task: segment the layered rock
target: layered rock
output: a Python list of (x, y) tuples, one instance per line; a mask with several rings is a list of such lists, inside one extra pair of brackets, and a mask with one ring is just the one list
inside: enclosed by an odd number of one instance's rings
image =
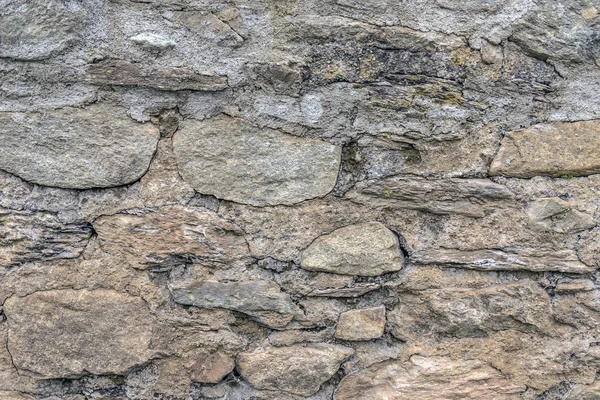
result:
[(323, 196), (332, 190), (336, 182), (340, 161), (340, 148), (319, 140), (298, 138), (283, 134), (271, 129), (260, 129), (243, 120), (221, 116), (214, 119), (202, 121), (188, 120), (183, 128), (174, 136), (174, 148), (181, 175), (198, 192), (241, 203), (256, 205), (293, 204), (304, 200)]

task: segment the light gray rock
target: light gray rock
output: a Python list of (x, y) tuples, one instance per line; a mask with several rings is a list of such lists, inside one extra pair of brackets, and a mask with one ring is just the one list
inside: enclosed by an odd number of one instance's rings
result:
[(559, 198), (541, 198), (532, 202), (527, 205), (526, 212), (532, 224), (536, 229), (552, 231), (560, 233), (566, 233), (577, 232), (593, 228), (597, 225), (591, 215), (572, 209), (569, 203)]
[(8, 347), (13, 359), (14, 364), (19, 370), (33, 373), (47, 379), (54, 378), (72, 378), (88, 374), (126, 374), (134, 367), (148, 362), (153, 356), (150, 346), (153, 318), (143, 300), (139, 298), (108, 290), (69, 290), (39, 291), (24, 297), (11, 296), (4, 304), (4, 309), (9, 325)]
[(104, 104), (97, 104), (85, 109), (68, 108), (42, 113), (0, 113), (0, 168), (18, 176), (27, 181), (42, 185), (78, 189), (118, 186), (133, 182), (138, 179), (146, 172), (156, 148), (158, 137), (158, 130), (149, 124), (139, 124), (127, 117), (122, 109)]
[(342, 313), (338, 322), (335, 333), (336, 338), (344, 340), (356, 341), (376, 339), (383, 335), (385, 326), (385, 306), (376, 307), (353, 310)]
[(161, 51), (165, 50), (169, 48), (175, 47), (176, 43), (169, 39), (157, 34), (149, 32), (145, 32), (128, 38), (134, 43), (150, 50)]
[(289, 295), (280, 291), (279, 287), (276, 283), (260, 281), (232, 282), (225, 283), (213, 281), (197, 281), (189, 283), (172, 283), (169, 288), (175, 302), (186, 305), (190, 305), (202, 308), (223, 308), (238, 311), (255, 317), (260, 322), (270, 327), (279, 329), (284, 327), (296, 316), (301, 316), (302, 312), (291, 300)]
[(312, 395), (318, 391), (322, 383), (330, 379), (337, 371), (342, 363), (353, 355), (354, 350), (346, 347), (322, 343), (302, 346), (298, 345), (287, 347), (259, 349), (253, 352), (239, 354), (236, 361), (238, 371), (253, 387), (260, 389), (281, 391), (304, 396)]
[(327, 235), (322, 236), (314, 240), (312, 244), (302, 252), (302, 259), (301, 264), (302, 268), (313, 271), (330, 272), (340, 274), (368, 276), (376, 276), (388, 272), (399, 271), (404, 266), (404, 257), (400, 249), (398, 238), (380, 222), (369, 222), (349, 226), (338, 229)]
[(222, 199), (259, 206), (281, 204), (293, 204), (308, 199), (324, 196), (332, 190), (336, 182), (341, 156), (340, 148), (319, 140), (298, 138), (270, 129), (260, 129), (243, 120), (223, 116), (203, 121), (187, 120), (185, 126), (174, 135), (173, 145), (180, 172), (185, 181), (202, 194), (210, 194)]

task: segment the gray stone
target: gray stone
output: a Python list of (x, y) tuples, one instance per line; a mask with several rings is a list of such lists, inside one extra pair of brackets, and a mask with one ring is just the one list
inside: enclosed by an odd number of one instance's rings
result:
[(319, 140), (298, 138), (270, 129), (260, 129), (243, 120), (223, 116), (203, 121), (187, 120), (186, 125), (175, 134), (173, 143), (181, 175), (193, 187), (202, 194), (210, 194), (222, 199), (259, 206), (281, 204), (293, 204), (308, 199), (324, 196), (332, 190), (336, 182), (341, 156), (340, 148)]
[(567, 175), (574, 176), (583, 176), (600, 173), (600, 120), (569, 123), (541, 124), (519, 131), (508, 132), (502, 140), (500, 149), (493, 161), (490, 168), (490, 174), (523, 178), (529, 178), (540, 175), (558, 177)]
[(283, 328), (296, 316), (301, 316), (302, 312), (291, 300), (289, 295), (280, 291), (279, 287), (276, 283), (260, 281), (232, 282), (225, 283), (213, 281), (196, 281), (189, 283), (172, 283), (169, 288), (175, 302), (186, 305), (190, 305), (202, 308), (223, 308), (238, 311), (254, 317), (260, 322), (270, 327), (278, 329)]
[(530, 219), (532, 226), (540, 230), (546, 230), (561, 233), (569, 233), (587, 230), (595, 227), (596, 223), (591, 215), (572, 209), (569, 203), (559, 198), (541, 198), (529, 203), (526, 209), (526, 212)]
[(239, 354), (236, 361), (238, 370), (244, 379), (257, 389), (274, 390), (305, 396), (310, 396), (318, 391), (322, 383), (330, 379), (337, 371), (342, 363), (353, 355), (354, 350), (346, 347), (321, 343), (302, 346), (298, 345), (288, 347), (259, 349), (253, 352)]
[(157, 34), (149, 32), (145, 32), (128, 38), (133, 42), (142, 47), (151, 50), (161, 51), (165, 50), (169, 48), (175, 47), (175, 42), (169, 39)]
[(143, 300), (139, 298), (108, 290), (69, 290), (39, 291), (24, 297), (11, 296), (4, 304), (4, 309), (9, 325), (8, 349), (12, 355), (14, 364), (19, 370), (31, 372), (46, 379), (55, 378), (73, 378), (88, 374), (125, 374), (135, 367), (149, 361), (153, 356), (150, 346), (153, 318)]
[(338, 322), (335, 333), (336, 338), (344, 340), (356, 341), (376, 339), (383, 335), (385, 326), (385, 306), (379, 306), (377, 307), (353, 310), (342, 313)]
[(327, 235), (322, 236), (314, 240), (312, 244), (302, 252), (301, 267), (308, 270), (315, 271), (329, 272), (341, 274), (367, 276), (376, 276), (388, 272), (399, 271), (404, 266), (404, 257), (400, 249), (398, 238), (380, 222), (369, 222), (349, 226), (338, 229)]
[(123, 110), (104, 104), (97, 104), (85, 109), (65, 108), (60, 110), (41, 113), (0, 113), (0, 168), (31, 182), (41, 185), (80, 189), (117, 186), (133, 182), (141, 177), (147, 170), (157, 145), (159, 131), (150, 124), (139, 124), (127, 117)]

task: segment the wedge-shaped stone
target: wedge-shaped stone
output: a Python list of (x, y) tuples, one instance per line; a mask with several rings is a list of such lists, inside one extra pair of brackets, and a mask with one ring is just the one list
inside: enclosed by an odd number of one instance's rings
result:
[(371, 207), (380, 207), (418, 210), (438, 214), (458, 214), (473, 217), (483, 217), (488, 210), (498, 207), (497, 202), (514, 198), (513, 194), (504, 186), (485, 179), (460, 179), (456, 178), (440, 180), (398, 176), (379, 180), (372, 180), (359, 183), (356, 188), (347, 194), (348, 199), (361, 204), (367, 204)]
[(600, 173), (600, 120), (595, 120), (570, 123), (538, 124), (526, 129), (507, 133), (501, 143), (500, 149), (493, 161), (490, 168), (490, 174), (522, 178), (529, 178), (540, 175), (558, 177), (564, 175), (583, 176)]
[(223, 308), (238, 311), (254, 317), (263, 324), (277, 329), (282, 328), (286, 325), (297, 315), (302, 315), (301, 311), (291, 300), (289, 295), (280, 291), (279, 286), (273, 282), (257, 281), (237, 282), (198, 281), (189, 283), (173, 283), (169, 288), (174, 299), (178, 304), (190, 305), (202, 308)]
[(560, 233), (572, 233), (594, 228), (596, 224), (592, 216), (571, 208), (569, 203), (559, 198), (540, 198), (528, 204), (525, 211), (529, 218), (533, 229), (554, 231)]
[(304, 396), (308, 396), (317, 392), (322, 384), (331, 378), (338, 370), (341, 364), (353, 355), (354, 350), (346, 347), (321, 343), (303, 346), (299, 345), (278, 348), (270, 347), (250, 353), (239, 354), (237, 358), (237, 368), (241, 375), (246, 380), (254, 387), (258, 389), (281, 391)]
[(407, 362), (393, 361), (380, 363), (359, 372), (346, 376), (340, 383), (334, 395), (334, 400), (403, 400), (407, 399), (416, 400), (444, 400), (457, 399), (478, 400), (482, 399), (491, 400), (516, 400), (521, 398), (519, 393), (526, 389), (525, 385), (516, 382), (512, 382), (499, 371), (488, 364), (476, 359), (456, 360), (446, 357), (425, 357), (414, 354)]
[(108, 252), (122, 254), (135, 268), (166, 267), (186, 263), (196, 263), (216, 267), (243, 266), (251, 262), (248, 247), (240, 228), (211, 211), (205, 209), (179, 206), (171, 206), (136, 215), (132, 214), (119, 214), (98, 218), (94, 224), (102, 249)]
[(152, 358), (152, 352), (149, 348), (151, 340), (153, 318), (142, 299), (108, 290), (72, 290), (68, 289), (37, 292), (24, 297), (13, 296), (6, 300), (4, 307), (9, 326), (8, 348), (13, 358), (14, 365), (20, 370), (33, 372), (44, 378), (61, 378), (76, 377), (88, 374), (125, 374), (134, 367), (147, 362)]
[(404, 257), (401, 251), (397, 237), (380, 222), (369, 222), (349, 226), (338, 229), (327, 235), (319, 237), (306, 249), (302, 253), (301, 267), (308, 270), (327, 272), (350, 275), (369, 276), (376, 276), (388, 272), (399, 271), (404, 266)]
[(364, 309), (352, 310), (341, 314), (335, 333), (335, 337), (339, 339), (356, 341), (373, 339), (381, 337), (384, 333), (385, 321), (385, 306)]
[(595, 268), (582, 263), (574, 252), (570, 250), (562, 250), (556, 251), (550, 250), (521, 248), (503, 250), (488, 249), (472, 250), (444, 249), (431, 249), (414, 252), (411, 256), (411, 260), (416, 264), (431, 264), (459, 268), (463, 268), (486, 271), (521, 270), (538, 272), (543, 271), (550, 271), (570, 273), (585, 273), (592, 272)]
[(387, 314), (393, 336), (403, 340), (408, 340), (430, 335), (461, 337), (479, 337), (491, 332), (513, 329), (524, 332), (540, 332), (550, 335), (554, 329), (551, 317), (549, 296), (540, 286), (530, 280), (503, 285), (496, 285), (481, 289), (434, 289), (422, 291), (415, 295), (400, 293), (400, 300), (393, 310)]
[(98, 104), (85, 109), (66, 108), (42, 113), (0, 113), (0, 169), (16, 175), (27, 181), (42, 185), (66, 188), (82, 189), (123, 185), (137, 180), (146, 172), (156, 148), (159, 135), (157, 129), (150, 124), (139, 124), (128, 117), (122, 109)]
[(243, 120), (222, 116), (204, 121), (188, 120), (184, 128), (175, 134), (173, 144), (182, 177), (200, 193), (213, 195), (219, 198), (259, 206), (281, 204), (293, 204), (309, 199), (326, 195), (332, 190), (336, 182), (340, 163), (341, 151), (339, 147), (319, 140), (294, 137), (268, 128), (260, 129)]

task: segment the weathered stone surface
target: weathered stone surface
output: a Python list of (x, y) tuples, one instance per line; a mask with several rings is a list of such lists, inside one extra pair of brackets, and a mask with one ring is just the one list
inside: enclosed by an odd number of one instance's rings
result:
[(400, 270), (404, 264), (404, 257), (400, 249), (398, 238), (380, 222), (370, 222), (361, 224), (347, 226), (315, 239), (311, 245), (302, 252), (301, 266), (307, 270), (329, 272), (341, 274), (368, 276), (376, 276), (381, 274)]
[(34, 398), (28, 395), (17, 392), (0, 391), (0, 398), (4, 400), (34, 400)]
[(599, 155), (598, 151), (600, 140), (600, 121), (595, 120), (570, 123), (538, 124), (524, 130), (508, 132), (502, 141), (500, 149), (493, 161), (490, 168), (490, 174), (516, 177), (521, 178), (529, 178), (539, 175), (558, 177), (565, 175), (584, 176), (599, 173), (600, 169)]
[(569, 250), (563, 250), (555, 251), (551, 250), (526, 248), (518, 249), (497, 250), (493, 249), (471, 250), (445, 249), (425, 250), (416, 252), (411, 255), (411, 260), (417, 264), (432, 264), (444, 266), (466, 268), (487, 271), (517, 270), (540, 271), (553, 271), (573, 273), (585, 273), (590, 272), (595, 268), (581, 262), (575, 253)]
[(193, 381), (205, 383), (218, 383), (235, 368), (235, 363), (233, 359), (226, 354), (220, 351), (208, 354), (204, 353), (199, 354), (196, 361), (191, 368), (191, 378)]
[(520, 399), (520, 392), (525, 391), (525, 385), (512, 382), (499, 371), (489, 364), (476, 359), (460, 360), (454, 360), (447, 357), (425, 357), (414, 354), (407, 362), (391, 361), (378, 364), (360, 372), (349, 375), (342, 380), (334, 396), (335, 400), (365, 399), (382, 400), (398, 400), (411, 398), (415, 400), (464, 399), (474, 400), (479, 399), (501, 400)]
[(355, 189), (346, 195), (350, 200), (376, 207), (386, 207), (403, 208), (430, 212), (436, 214), (458, 214), (473, 217), (483, 217), (486, 210), (490, 210), (496, 206), (494, 202), (511, 199), (515, 196), (505, 187), (484, 179), (456, 179), (434, 180), (412, 177), (403, 177), (399, 176), (380, 180), (367, 181), (357, 184)]
[(323, 343), (303, 346), (299, 345), (279, 348), (270, 347), (252, 352), (239, 354), (236, 361), (238, 370), (244, 379), (257, 389), (276, 390), (306, 396), (316, 393), (324, 382), (330, 379), (338, 370), (342, 362), (351, 357), (354, 352), (351, 348)]
[(383, 336), (385, 325), (385, 306), (380, 306), (371, 308), (352, 310), (341, 314), (335, 333), (335, 337), (339, 339), (355, 341), (375, 339)]
[(81, 189), (124, 185), (140, 178), (147, 170), (155, 150), (158, 139), (158, 131), (149, 124), (139, 124), (128, 118), (121, 109), (106, 105), (93, 105), (85, 109), (66, 108), (46, 113), (0, 113), (0, 168), (33, 183), (49, 186)]
[(165, 267), (187, 263), (199, 263), (205, 265), (226, 268), (232, 266), (242, 266), (251, 262), (247, 244), (240, 229), (228, 221), (221, 218), (213, 212), (205, 209), (179, 206), (169, 206), (150, 211), (141, 211), (136, 214), (119, 214), (99, 218), (94, 223), (94, 228), (97, 232), (101, 247), (107, 252), (120, 254), (136, 268)]
[(202, 281), (187, 283), (175, 283), (170, 286), (170, 291), (175, 301), (180, 304), (191, 305), (202, 308), (223, 308), (242, 312), (255, 317), (259, 322), (274, 328), (281, 328), (288, 324), (296, 315), (302, 315), (301, 311), (291, 300), (288, 294), (281, 292), (277, 284), (270, 282), (256, 281), (223, 283), (214, 281)]
[(76, 258), (83, 252), (93, 232), (89, 224), (64, 224), (54, 215), (46, 212), (16, 211), (0, 208), (0, 266), (7, 267), (33, 261), (44, 261), (56, 259)]
[(260, 129), (242, 120), (222, 116), (217, 118), (203, 121), (187, 120), (185, 126), (175, 134), (173, 142), (181, 176), (200, 193), (213, 195), (219, 198), (259, 206), (279, 204), (293, 204), (309, 199), (326, 195), (332, 190), (336, 182), (340, 161), (340, 148), (322, 141), (292, 137), (270, 129)]
[(577, 232), (593, 228), (597, 225), (591, 215), (575, 210), (570, 207), (569, 203), (559, 198), (544, 198), (537, 199), (529, 204), (525, 210), (533, 226), (541, 230), (548, 230), (560, 233), (566, 233)]
[(401, 294), (399, 303), (388, 315), (392, 334), (402, 340), (407, 340), (433, 334), (460, 337), (477, 337), (489, 332), (513, 329), (525, 332), (542, 332), (550, 335), (554, 329), (550, 313), (550, 300), (548, 294), (536, 283), (529, 281), (500, 285), (477, 290), (461, 289), (438, 289), (426, 290), (417, 295)]
[(62, 378), (75, 377), (87, 374), (125, 374), (133, 368), (150, 360), (153, 356), (150, 347), (153, 319), (144, 302), (139, 298), (107, 290), (53, 290), (34, 293), (24, 297), (13, 296), (4, 302), (4, 309), (9, 325), (9, 334), (8, 347), (16, 367), (23, 371), (29, 371), (45, 378)]

